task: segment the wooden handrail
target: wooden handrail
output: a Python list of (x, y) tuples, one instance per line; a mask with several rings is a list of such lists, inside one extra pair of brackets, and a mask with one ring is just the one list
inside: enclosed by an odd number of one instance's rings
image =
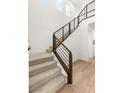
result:
[[(59, 29), (53, 33), (53, 52), (61, 64), (67, 74), (68, 82), (68, 84), (72, 84), (73, 82), (72, 73), (73, 75), (72, 68), (73, 70), (72, 63), (72, 58), (73, 60), (72, 56), (72, 52), (63, 44), (63, 41), (65, 41), (67, 37), (68, 38), (74, 31), (75, 30), (76, 30), (81, 22), (86, 19), (95, 16), (95, 14), (93, 14), (89, 16), (87, 15), (90, 13), (95, 11), (95, 8), (89, 11), (88, 10), (89, 5), (93, 4), (95, 1), (96, 0), (93, 0), (93, 1), (87, 4), (83, 9), (78, 16), (69, 22)], [(86, 17), (82, 18), (80, 18), (84, 15)], [(73, 23), (74, 25), (74, 26), (70, 24)], [(67, 27), (69, 28), (65, 30), (66, 27)], [(84, 13), (84, 14), (81, 13), (85, 12)], [(86, 12), (85, 10), (86, 8)]]

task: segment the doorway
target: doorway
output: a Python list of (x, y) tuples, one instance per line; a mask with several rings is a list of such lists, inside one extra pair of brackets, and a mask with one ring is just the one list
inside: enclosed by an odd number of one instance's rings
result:
[(89, 49), (89, 59), (95, 59), (95, 22), (91, 22), (93, 23), (89, 23), (88, 26), (88, 39), (89, 43), (88, 41)]

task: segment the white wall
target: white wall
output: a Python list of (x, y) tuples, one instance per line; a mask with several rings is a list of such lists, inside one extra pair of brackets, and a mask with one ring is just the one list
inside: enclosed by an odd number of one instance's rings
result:
[[(47, 4), (43, 3), (42, 0), (29, 0), (29, 21), (28, 19), (29, 23), (28, 22), (29, 26), (29, 37), (31, 44), (32, 50), (31, 48), (30, 53), (37, 52), (44, 52), (47, 48), (48, 50), (49, 46), (52, 46), (52, 36), (53, 32), (54, 32), (61, 27), (66, 23), (70, 21), (72, 19), (67, 17), (66, 17), (64, 13), (59, 12), (55, 7), (55, 3), (54, 1), (56, 0), (49, 0), (49, 3)], [(74, 11), (76, 11), (75, 9)]]
[(93, 17), (88, 19), (87, 19), (81, 22), (79, 26), (80, 27), (76, 29), (74, 33), (67, 38), (64, 42), (64, 43), (71, 51), (73, 55), (73, 62), (79, 59), (86, 60), (88, 61), (89, 59), (89, 54), (90, 56), (89, 51), (89, 31), (88, 26), (89, 28), (89, 23), (91, 23), (95, 22), (95, 18)]
[[(85, 60), (89, 61), (90, 56), (89, 41), (89, 31), (88, 27), (89, 29), (89, 24), (95, 22), (95, 17), (91, 17), (93, 18), (89, 18), (81, 22), (78, 29), (76, 30), (75, 31), (72, 35), (68, 37), (68, 39), (64, 41), (64, 44), (72, 51), (73, 57), (73, 62), (79, 59)], [(82, 3), (83, 7), (82, 8), (88, 3), (92, 1), (90, 0), (86, 1), (83, 1), (83, 5)], [(91, 8), (91, 9), (95, 7), (93, 4), (90, 8)], [(92, 14), (95, 14), (92, 12), (89, 16)], [(94, 50), (94, 54), (95, 56), (95, 52)]]
[[(94, 17), (93, 17), (89, 19), (87, 19), (83, 21), (82, 22), (79, 26), (80, 27), (76, 29), (74, 33), (67, 38), (68, 39), (64, 41), (64, 44), (72, 51), (73, 57), (73, 62), (79, 59), (85, 60), (89, 60), (89, 58), (92, 58), (90, 57), (94, 55), (92, 54), (91, 53), (92, 50), (90, 50), (91, 48), (90, 49), (89, 44), (91, 44), (89, 41), (89, 23), (91, 23), (95, 21)], [(92, 34), (91, 37), (93, 36)]]
[[(48, 0), (50, 1), (48, 5), (41, 2), (41, 0), (29, 0), (29, 38), (31, 42), (32, 48), (30, 52), (30, 53), (37, 52), (43, 52), (51, 46), (52, 46), (52, 36), (53, 32), (54, 32), (61, 27), (66, 23), (70, 21), (73, 18), (66, 17), (65, 14), (58, 11), (55, 7), (55, 5), (54, 0)], [(73, 55), (73, 59), (74, 61), (78, 59), (83, 59), (87, 60), (89, 58), (88, 41), (88, 24), (93, 22), (95, 21), (94, 17), (87, 19), (83, 21), (82, 22), (77, 30), (64, 42), (67, 47), (72, 51)], [(75, 17), (77, 16), (76, 13), (79, 10), (74, 9), (75, 13)], [(62, 11), (64, 12), (64, 10)]]
[(66, 45), (68, 49), (71, 50), (73, 57), (73, 62), (79, 59), (80, 59), (82, 54), (81, 53), (81, 33), (80, 28), (78, 28), (74, 31), (76, 32), (74, 32), (64, 41), (65, 47)]

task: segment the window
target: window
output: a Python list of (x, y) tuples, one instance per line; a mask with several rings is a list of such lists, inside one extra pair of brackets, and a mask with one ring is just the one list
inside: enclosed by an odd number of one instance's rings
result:
[(55, 6), (58, 11), (62, 12), (62, 0), (55, 0)]
[(42, 3), (47, 4), (48, 4), (49, 0), (41, 0)]
[(70, 6), (68, 5), (65, 6), (66, 10), (66, 16), (70, 17)]

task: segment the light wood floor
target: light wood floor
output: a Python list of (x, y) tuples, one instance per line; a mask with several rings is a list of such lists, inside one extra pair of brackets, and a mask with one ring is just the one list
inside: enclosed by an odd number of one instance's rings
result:
[(95, 62), (93, 59), (91, 63), (90, 63), (82, 61), (78, 61), (73, 64), (73, 85), (66, 85), (56, 93), (95, 93)]

